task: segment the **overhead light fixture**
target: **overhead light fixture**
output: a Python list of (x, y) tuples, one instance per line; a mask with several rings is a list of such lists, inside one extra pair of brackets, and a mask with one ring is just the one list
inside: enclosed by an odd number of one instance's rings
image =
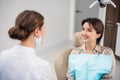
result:
[(114, 4), (111, 0), (96, 0), (96, 1), (92, 3), (89, 7), (90, 8), (91, 8), (98, 3), (100, 4), (98, 5), (102, 8), (104, 8), (107, 4), (111, 4), (112, 6), (116, 8), (115, 2)]

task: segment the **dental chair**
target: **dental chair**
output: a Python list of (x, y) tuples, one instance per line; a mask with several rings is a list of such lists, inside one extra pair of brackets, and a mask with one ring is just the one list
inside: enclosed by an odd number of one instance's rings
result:
[[(67, 70), (68, 66), (68, 62), (69, 54), (71, 53), (72, 49), (73, 48), (69, 48), (65, 50), (58, 54), (58, 56), (56, 58), (54, 63), (56, 75), (57, 76), (57, 80), (68, 80), (66, 79), (66, 75), (68, 68)], [(81, 39), (81, 33), (80, 32), (76, 32), (75, 34), (74, 32), (73, 39), (73, 43), (75, 47), (80, 47), (83, 43)]]

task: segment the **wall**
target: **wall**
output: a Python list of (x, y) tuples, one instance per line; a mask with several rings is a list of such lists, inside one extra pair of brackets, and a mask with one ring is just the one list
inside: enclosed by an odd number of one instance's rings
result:
[(35, 10), (41, 13), (45, 18), (46, 32), (46, 36), (42, 45), (38, 50), (44, 50), (52, 48), (54, 46), (56, 46), (64, 43), (68, 41), (69, 37), (69, 17), (70, 13), (69, 11), (70, 5), (70, 1), (68, 0), (1, 0), (0, 3), (0, 38), (1, 36), (0, 43), (0, 52), (5, 49), (7, 49), (11, 47), (17, 43), (20, 43), (16, 40), (13, 40), (9, 38), (8, 33), (8, 29), (13, 26), (14, 26), (15, 19), (18, 14), (22, 11), (26, 9)]
[[(47, 50), (53, 48), (54, 46), (58, 46), (64, 44), (66, 42), (68, 42), (69, 38), (71, 41), (74, 33), (75, 17), (75, 11), (76, 1), (74, 0), (40, 0), (9, 0), (1, 0), (0, 3), (0, 34), (1, 38), (0, 43), (0, 52), (5, 49), (7, 49), (11, 47), (17, 43), (19, 42), (17, 40), (13, 40), (9, 38), (8, 33), (7, 33), (9, 28), (12, 26), (14, 26), (15, 19), (16, 17), (19, 13), (20, 12), (26, 9), (30, 9), (35, 10), (39, 12), (44, 15), (45, 19), (46, 31), (46, 35), (44, 39), (44, 41), (42, 45), (38, 50), (43, 50), (43, 51), (47, 49)], [(106, 8), (99, 8), (99, 18), (104, 22), (105, 20)], [(102, 38), (101, 44), (103, 45), (103, 40)]]
[(120, 44), (120, 23), (117, 23), (118, 27), (117, 31), (117, 35), (116, 48), (116, 53), (115, 54), (120, 57), (120, 46), (119, 48)]
[[(102, 8), (99, 8), (99, 19), (102, 20), (102, 21), (104, 24), (105, 25), (106, 11), (106, 7)], [(104, 39), (104, 34), (101, 40), (100, 44), (103, 45)], [(104, 31), (105, 31), (105, 30), (104, 29)]]
[[(70, 35), (69, 35), (69, 39), (72, 40), (75, 29), (75, 25), (76, 25), (75, 19), (76, 19), (76, 6), (78, 3), (77, 3), (78, 0), (70, 0), (70, 28), (69, 29), (71, 30), (69, 32)], [(101, 8), (98, 8), (98, 6), (99, 4), (97, 4), (94, 7), (90, 9), (91, 8), (87, 9), (89, 12), (91, 12), (90, 17), (92, 15), (92, 18), (94, 15), (96, 17), (98, 16), (98, 18), (100, 18), (104, 22), (105, 19), (105, 15), (104, 15), (106, 10), (102, 8), (102, 9)], [(82, 0), (80, 0), (81, 1), (81, 3), (80, 3), (81, 5), (80, 5), (82, 7), (84, 5), (86, 6), (87, 5), (89, 7), (89, 5), (91, 5), (94, 2), (94, 0), (91, 1), (88, 1), (85, 3), (85, 0), (84, 3), (82, 2)], [(101, 44), (103, 44), (103, 40), (101, 41)], [(93, 12), (95, 12), (94, 14)], [(99, 9), (97, 10), (97, 9)], [(89, 4), (88, 3), (89, 3)], [(83, 4), (83, 5), (82, 5)], [(84, 8), (83, 8), (84, 9)], [(92, 11), (92, 12), (91, 12)], [(96, 12), (95, 11), (96, 11)], [(89, 15), (89, 14), (88, 14)]]
[(70, 0), (70, 18), (69, 22), (70, 20), (69, 27), (70, 27), (69, 30), (69, 39), (72, 40), (74, 32), (75, 22), (75, 17), (76, 5), (76, 0)]
[(76, 0), (76, 7), (75, 20), (75, 26), (74, 30), (75, 28), (74, 32), (78, 32), (82, 30), (81, 23), (83, 20), (84, 19), (90, 17), (98, 17), (99, 11), (99, 5), (97, 4), (95, 5), (91, 8), (88, 7), (96, 0)]

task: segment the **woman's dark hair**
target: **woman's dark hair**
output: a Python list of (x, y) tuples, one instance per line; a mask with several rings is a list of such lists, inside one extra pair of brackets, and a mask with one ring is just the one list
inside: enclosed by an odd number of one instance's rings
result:
[(103, 35), (104, 30), (104, 26), (101, 20), (97, 18), (86, 18), (88, 19), (84, 19), (82, 22), (82, 26), (85, 24), (83, 23), (87, 23), (85, 22), (89, 23), (90, 27), (93, 27), (96, 31), (97, 34), (101, 34), (101, 35), (97, 40), (97, 44), (99, 44), (101, 39)]
[(27, 37), (28, 39), (28, 36), (37, 28), (35, 27), (39, 27), (40, 31), (41, 29), (41, 28), (44, 23), (44, 17), (39, 13), (35, 11), (31, 10), (26, 10), (22, 12), (17, 16), (15, 24), (15, 26), (9, 29), (8, 33), (10, 38), (17, 39), (22, 41), (26, 39)]

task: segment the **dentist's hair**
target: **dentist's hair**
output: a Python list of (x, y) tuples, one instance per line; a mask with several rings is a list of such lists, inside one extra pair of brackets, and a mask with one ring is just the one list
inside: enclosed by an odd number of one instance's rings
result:
[(43, 26), (44, 22), (44, 17), (39, 13), (35, 11), (31, 10), (26, 10), (22, 12), (17, 16), (15, 24), (15, 26), (13, 26), (13, 27), (9, 29), (8, 33), (10, 38), (15, 39), (21, 40), (22, 41), (28, 38), (33, 31), (38, 27), (39, 27), (40, 31), (42, 26)]

